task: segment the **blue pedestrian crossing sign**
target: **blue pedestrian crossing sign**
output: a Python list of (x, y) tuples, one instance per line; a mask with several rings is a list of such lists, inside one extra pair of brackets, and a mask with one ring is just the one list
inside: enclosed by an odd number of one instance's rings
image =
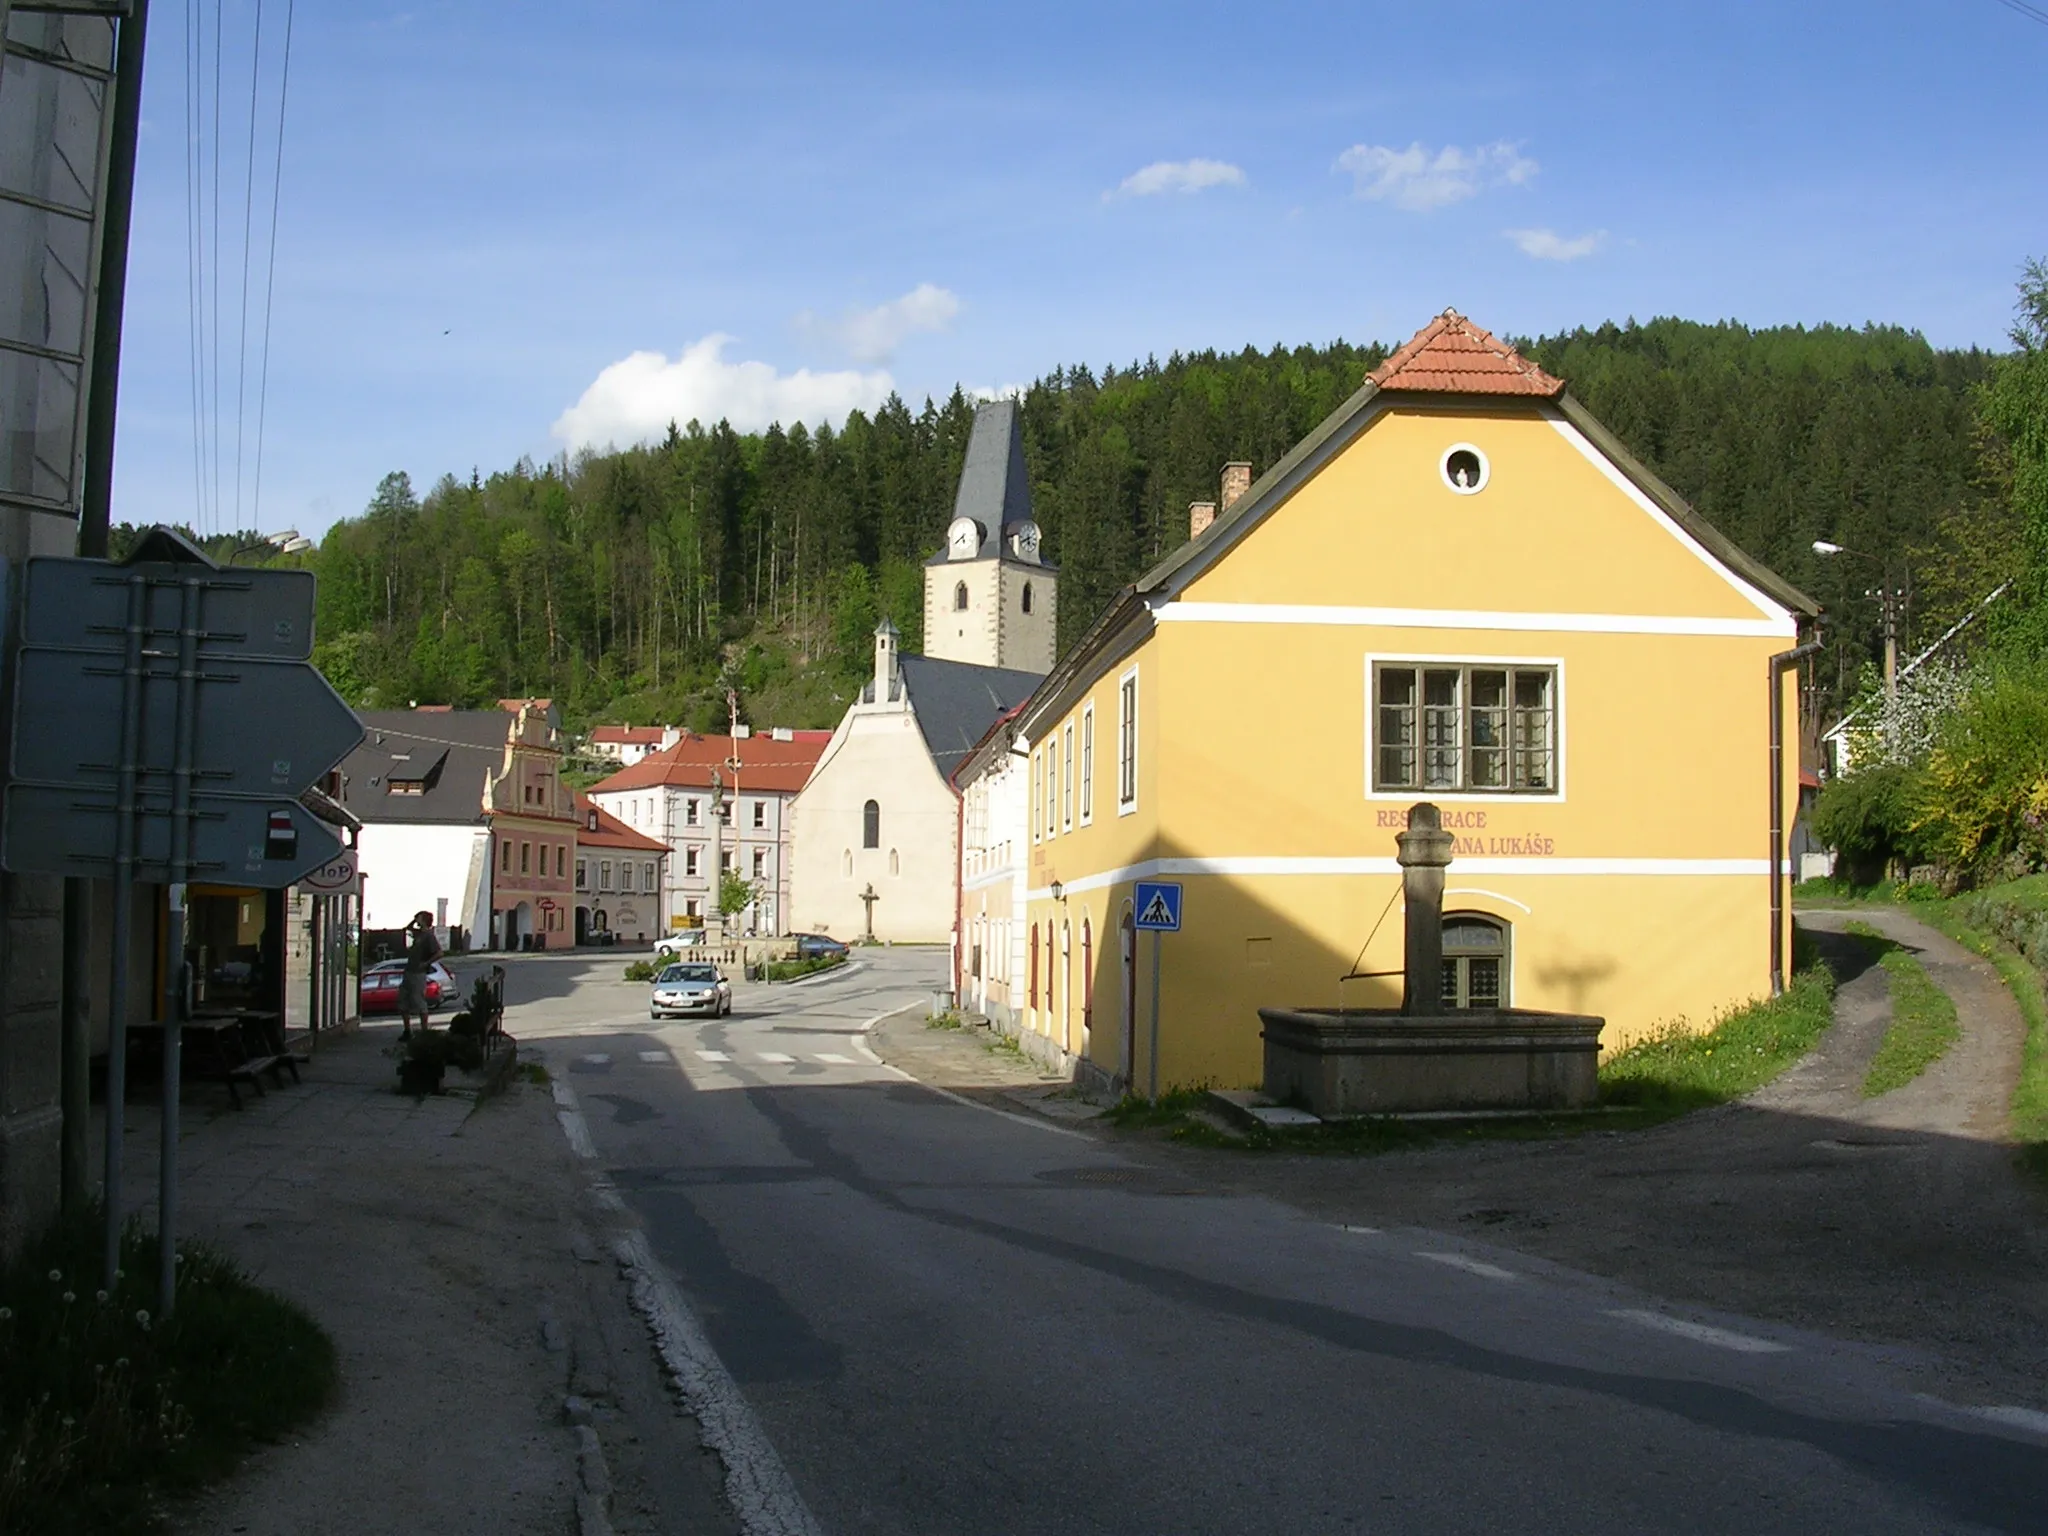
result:
[(1134, 927), (1140, 931), (1172, 932), (1181, 929), (1182, 885), (1172, 882), (1141, 881), (1136, 883), (1134, 903), (1135, 907)]

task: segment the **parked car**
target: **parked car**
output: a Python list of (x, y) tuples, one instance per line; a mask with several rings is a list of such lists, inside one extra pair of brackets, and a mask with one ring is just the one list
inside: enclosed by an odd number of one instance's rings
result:
[(703, 947), (707, 941), (706, 931), (701, 928), (689, 928), (675, 931), (658, 939), (653, 947), (658, 958), (676, 959), (689, 950)]
[(650, 1017), (654, 1019), (690, 1013), (707, 1014), (714, 1017), (730, 1014), (732, 1004), (730, 984), (715, 966), (703, 961), (667, 965), (655, 978), (650, 999)]
[(794, 936), (796, 948), (796, 958), (801, 960), (823, 958), (845, 958), (849, 952), (849, 946), (845, 943), (822, 934), (802, 933)]
[[(362, 973), (360, 988), (360, 1011), (365, 1016), (377, 1013), (397, 1013), (399, 1009), (399, 991), (405, 967), (404, 961), (393, 960), (373, 965)], [(457, 985), (452, 974), (443, 963), (435, 961), (428, 970), (425, 991), (429, 1011), (452, 1006), (458, 999)]]

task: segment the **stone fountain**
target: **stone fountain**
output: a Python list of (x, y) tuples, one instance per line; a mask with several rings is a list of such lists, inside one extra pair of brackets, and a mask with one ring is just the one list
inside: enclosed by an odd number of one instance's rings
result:
[(1595, 1103), (1601, 1017), (1516, 1008), (1464, 1009), (1444, 1006), (1442, 916), (1445, 875), (1455, 842), (1433, 804), (1413, 805), (1397, 842), (1406, 905), (1402, 1005), (1397, 1009), (1262, 1008), (1265, 1095), (1327, 1117), (1440, 1111), (1565, 1110), (1591, 1107)]

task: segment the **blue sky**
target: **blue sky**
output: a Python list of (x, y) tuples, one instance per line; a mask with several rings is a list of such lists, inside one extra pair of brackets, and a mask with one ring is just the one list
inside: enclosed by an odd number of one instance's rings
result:
[(259, 505), (254, 466), (269, 177), (285, 0), (264, 0), (246, 382), (238, 392), (253, 0), (223, 0), (221, 132), (212, 129), (211, 31), (202, 46), (204, 166), (220, 151), (219, 408), (207, 425), (205, 511), (195, 476), (187, 164), (187, 0), (157, 0), (151, 22), (115, 491), (117, 519), (315, 531), (360, 509), (389, 469), (432, 480), (634, 436), (673, 415), (834, 418), (855, 403), (1023, 383), (1064, 362), (1117, 363), (1177, 349), (1404, 338), (1447, 304), (1506, 334), (1665, 314), (1756, 323), (1897, 321), (1944, 345), (2003, 345), (2020, 263), (2048, 251), (2048, 127), (2037, 85), (2048, 65), (2048, 27), (1992, 0), (1562, 4), (703, 6), (642, 1), (303, 4), (294, 12)]

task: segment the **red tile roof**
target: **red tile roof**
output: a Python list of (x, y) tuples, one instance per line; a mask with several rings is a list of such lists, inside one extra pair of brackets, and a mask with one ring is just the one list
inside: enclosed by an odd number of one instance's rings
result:
[(660, 726), (601, 725), (593, 728), (590, 733), (590, 741), (610, 744), (659, 746), (665, 733), (665, 728)]
[(730, 791), (734, 775), (726, 765), (738, 748), (740, 789), (747, 791), (794, 793), (802, 789), (832, 735), (827, 731), (797, 731), (792, 741), (780, 741), (762, 733), (736, 740), (728, 735), (689, 735), (592, 786), (593, 792), (612, 792), (668, 785), (709, 788), (714, 768)]
[(1514, 349), (1449, 308), (1388, 357), (1369, 377), (1383, 390), (1426, 391), (1449, 393), (1554, 397), (1564, 392), (1565, 384), (1519, 355)]
[[(574, 795), (578, 819), (577, 843), (579, 847), (596, 847), (662, 854), (670, 852), (665, 844), (638, 832), (591, 801), (586, 793), (577, 790)], [(593, 815), (597, 819), (594, 829), (591, 823)]]

